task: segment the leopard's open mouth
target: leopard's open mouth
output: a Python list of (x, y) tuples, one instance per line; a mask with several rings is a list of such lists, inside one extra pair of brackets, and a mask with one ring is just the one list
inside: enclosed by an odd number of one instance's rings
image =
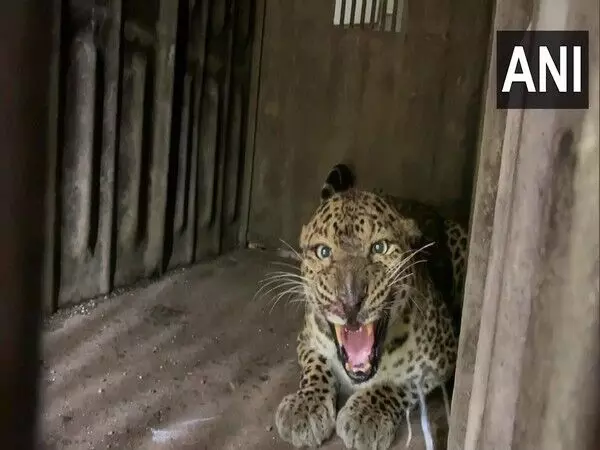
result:
[(351, 327), (347, 325), (330, 324), (336, 337), (339, 357), (346, 372), (353, 382), (360, 383), (367, 381), (376, 373), (381, 355), (381, 346), (383, 342), (386, 326), (386, 319), (381, 319), (376, 321)]

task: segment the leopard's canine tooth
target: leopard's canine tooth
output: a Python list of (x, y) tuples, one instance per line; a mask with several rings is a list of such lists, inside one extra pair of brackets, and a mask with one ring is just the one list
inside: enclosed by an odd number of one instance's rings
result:
[(343, 343), (343, 326), (336, 324), (334, 325), (337, 339), (339, 344), (342, 345)]

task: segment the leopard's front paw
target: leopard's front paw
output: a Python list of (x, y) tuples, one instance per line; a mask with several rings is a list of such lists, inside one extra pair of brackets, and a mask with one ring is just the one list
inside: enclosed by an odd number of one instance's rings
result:
[(348, 449), (365, 450), (386, 450), (390, 448), (394, 440), (396, 432), (396, 424), (391, 412), (381, 407), (377, 400), (372, 401), (372, 398), (366, 395), (355, 394), (339, 412), (337, 417), (336, 428), (337, 435), (341, 438)]
[(308, 388), (289, 395), (283, 398), (276, 412), (275, 419), (277, 430), (282, 439), (297, 447), (316, 447), (332, 435), (335, 425), (335, 400), (334, 395), (318, 394)]

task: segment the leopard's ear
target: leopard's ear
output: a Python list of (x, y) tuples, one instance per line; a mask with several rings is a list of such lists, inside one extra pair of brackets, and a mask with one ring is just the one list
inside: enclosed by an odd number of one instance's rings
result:
[(423, 238), (423, 234), (417, 223), (414, 219), (410, 218), (403, 218), (399, 220), (404, 231), (404, 232), (411, 242), (418, 242)]
[(330, 171), (322, 187), (320, 198), (322, 203), (336, 193), (345, 191), (353, 187), (355, 181), (353, 172), (347, 164), (340, 163), (334, 166)]

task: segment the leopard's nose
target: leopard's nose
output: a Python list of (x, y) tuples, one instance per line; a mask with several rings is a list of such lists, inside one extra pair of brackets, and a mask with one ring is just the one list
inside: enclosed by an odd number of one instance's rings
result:
[(353, 309), (356, 308), (360, 309), (366, 295), (367, 285), (362, 278), (362, 276), (350, 272), (346, 274), (343, 285), (340, 290), (341, 292), (340, 298), (345, 308)]
[(358, 315), (361, 309), (362, 301), (354, 303), (350, 305), (346, 304), (343, 305), (344, 313), (346, 321), (346, 327), (349, 329), (354, 331), (361, 327), (358, 321)]

